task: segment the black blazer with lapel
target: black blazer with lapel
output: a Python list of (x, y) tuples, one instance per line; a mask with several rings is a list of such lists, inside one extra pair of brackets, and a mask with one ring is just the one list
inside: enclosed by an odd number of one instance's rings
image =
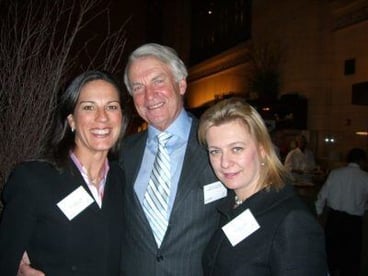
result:
[(204, 268), (206, 276), (241, 276), (245, 275), (254, 276), (269, 276), (273, 275), (286, 276), (327, 276), (327, 268), (323, 230), (315, 218), (291, 187), (288, 185), (278, 191), (270, 188), (270, 191), (262, 190), (250, 197), (237, 208), (233, 210), (234, 202), (232, 198), (218, 209), (222, 215), (220, 224), (220, 228), (246, 210), (249, 209), (261, 227), (233, 247), (221, 228), (218, 229), (207, 246), (203, 259)]
[(203, 186), (217, 181), (209, 164), (206, 150), (200, 146), (197, 140), (197, 122), (194, 117), (190, 134), (176, 196), (170, 219), (168, 228), (160, 249), (157, 248), (152, 231), (134, 191), (134, 183), (140, 168), (147, 139), (147, 131), (126, 138), (122, 149), (120, 161), (126, 177), (126, 190), (124, 194), (124, 224), (122, 271), (124, 275), (133, 276), (163, 276), (167, 275), (184, 276), (197, 276), (202, 275), (201, 258), (204, 249), (216, 227), (219, 217), (216, 211), (216, 207), (221, 200), (204, 205), (204, 197)]
[(70, 159), (70, 168), (62, 172), (55, 169), (51, 164), (41, 161), (34, 161), (22, 163), (12, 173), (3, 191), (3, 197), (5, 205), (0, 226), (0, 275), (16, 275), (20, 259), (24, 251), (28, 252), (32, 265), (48, 275), (104, 275), (108, 276), (119, 275), (121, 256), (122, 208), (122, 177), (121, 170), (117, 164), (111, 164), (106, 183), (102, 207), (101, 210), (95, 201), (70, 221), (56, 205), (60, 201), (81, 185), (89, 194), (90, 192), (75, 164)]

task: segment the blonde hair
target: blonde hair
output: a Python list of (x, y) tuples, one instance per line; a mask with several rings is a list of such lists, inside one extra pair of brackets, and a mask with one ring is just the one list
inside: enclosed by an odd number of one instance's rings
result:
[(264, 151), (264, 156), (262, 169), (258, 188), (260, 189), (273, 187), (277, 189), (282, 187), (286, 181), (290, 178), (289, 174), (279, 159), (276, 153), (268, 131), (263, 120), (255, 108), (254, 108), (242, 99), (238, 98), (229, 98), (219, 102), (205, 111), (200, 120), (198, 132), (198, 137), (201, 144), (207, 146), (206, 136), (208, 129), (214, 126), (219, 126), (226, 123), (236, 121), (241, 122), (246, 127), (258, 146), (258, 148), (262, 147)]

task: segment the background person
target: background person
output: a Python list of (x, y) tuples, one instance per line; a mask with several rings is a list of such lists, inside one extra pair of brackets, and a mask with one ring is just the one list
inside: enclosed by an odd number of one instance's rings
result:
[(8, 179), (3, 192), (4, 207), (0, 227), (0, 275), (16, 275), (22, 255), (26, 250), (34, 270), (25, 264), (27, 275), (97, 275), (119, 275), (121, 255), (122, 217), (122, 191), (123, 177), (119, 165), (108, 162), (107, 153), (118, 149), (119, 140), (124, 133), (126, 122), (122, 107), (122, 95), (118, 85), (108, 73), (96, 71), (88, 71), (75, 78), (68, 87), (62, 96), (58, 108), (58, 117), (47, 159), (25, 162), (17, 166)]
[(317, 201), (315, 203), (317, 215), (322, 215), (326, 206), (326, 223), (325, 227), (326, 237), (326, 246), (329, 266), (331, 275), (338, 275), (342, 276), (347, 275), (352, 276), (359, 275), (362, 246), (362, 226), (364, 213), (368, 208), (368, 173), (360, 168), (367, 162), (367, 154), (363, 149), (357, 148), (352, 148), (347, 155), (347, 165), (343, 167), (332, 170), (328, 176), (318, 195)]
[[(186, 67), (174, 50), (166, 46), (151, 43), (143, 45), (135, 50), (130, 56), (125, 71), (125, 83), (130, 94), (132, 95), (137, 112), (148, 123), (148, 129), (125, 139), (121, 151), (120, 162), (126, 176), (125, 182), (127, 183), (123, 203), (125, 227), (124, 236), (124, 248), (122, 260), (122, 274), (140, 276), (163, 276), (167, 275), (184, 276), (193, 275), (198, 276), (202, 275), (201, 258), (204, 249), (218, 223), (218, 216), (216, 212), (216, 207), (226, 191), (222, 185), (214, 184), (222, 193), (211, 194), (207, 185), (217, 181), (209, 165), (206, 151), (198, 144), (197, 135), (197, 120), (183, 109), (183, 97), (186, 91), (187, 85), (186, 81), (187, 73)], [(145, 209), (145, 203), (154, 162), (158, 147), (157, 142), (157, 135), (165, 132), (172, 136), (166, 145), (169, 157), (171, 179), (170, 183), (168, 207), (164, 216), (168, 221), (168, 226), (164, 231), (164, 237), (160, 243), (156, 240)], [(211, 196), (213, 201), (208, 201)]]
[(289, 152), (286, 157), (284, 163), (285, 166), (292, 174), (297, 185), (298, 184), (311, 184), (311, 173), (316, 169), (316, 164), (313, 152), (309, 149), (306, 137), (303, 135), (298, 135), (296, 138), (296, 147)]
[(201, 117), (199, 127), (199, 140), (207, 146), (211, 165), (220, 181), (235, 193), (234, 197), (229, 197), (225, 203), (219, 207), (221, 218), (220, 228), (216, 232), (209, 243), (203, 257), (203, 264), (205, 275), (217, 276), (224, 275), (238, 276), (243, 275), (274, 275), (323, 276), (327, 275), (327, 268), (323, 233), (318, 223), (301, 201), (288, 183), (287, 172), (277, 156), (263, 120), (253, 107), (238, 99), (232, 98), (220, 102), (207, 110)]

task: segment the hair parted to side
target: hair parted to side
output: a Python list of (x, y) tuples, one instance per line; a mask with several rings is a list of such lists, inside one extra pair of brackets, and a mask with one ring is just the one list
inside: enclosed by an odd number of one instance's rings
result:
[(259, 147), (263, 148), (265, 155), (262, 161), (266, 164), (262, 168), (260, 179), (258, 184), (260, 189), (273, 187), (280, 188), (290, 179), (290, 175), (279, 159), (274, 149), (274, 147), (265, 124), (262, 118), (255, 108), (248, 104), (244, 99), (233, 97), (219, 102), (205, 111), (200, 119), (198, 133), (198, 137), (201, 144), (207, 146), (206, 135), (208, 130), (212, 127), (235, 121), (239, 122), (246, 127), (250, 134), (254, 139)]
[(148, 57), (153, 57), (159, 60), (165, 64), (169, 66), (177, 82), (183, 79), (185, 79), (188, 75), (187, 69), (183, 61), (179, 57), (176, 51), (170, 47), (154, 43), (149, 43), (141, 46), (131, 53), (128, 59), (127, 65), (126, 65), (124, 73), (124, 82), (127, 89), (130, 95), (132, 95), (132, 91), (129, 78), (129, 72), (131, 64), (138, 59)]
[(106, 81), (115, 87), (119, 95), (119, 99), (122, 112), (122, 125), (120, 135), (118, 140), (114, 147), (110, 150), (109, 154), (114, 154), (118, 151), (122, 137), (124, 136), (126, 128), (128, 124), (128, 119), (124, 105), (124, 99), (121, 87), (120, 86), (113, 76), (108, 73), (103, 71), (91, 70), (83, 73), (73, 79), (66, 89), (61, 95), (58, 102), (57, 109), (55, 126), (49, 144), (49, 153), (47, 153), (47, 158), (59, 168), (63, 168), (67, 163), (69, 156), (69, 151), (75, 147), (75, 134), (69, 126), (67, 119), (68, 115), (73, 114), (79, 98), (82, 88), (91, 81), (100, 80)]

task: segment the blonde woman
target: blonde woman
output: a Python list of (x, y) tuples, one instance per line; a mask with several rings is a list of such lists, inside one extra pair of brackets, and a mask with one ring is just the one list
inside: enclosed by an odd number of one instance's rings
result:
[(210, 241), (203, 257), (203, 266), (205, 275), (217, 276), (224, 275), (240, 276), (249, 275), (278, 275), (286, 276), (290, 275), (309, 276), (327, 275), (327, 270), (323, 232), (320, 226), (289, 184), (289, 175), (275, 153), (269, 134), (261, 117), (253, 107), (239, 99), (231, 98), (220, 102), (207, 110), (201, 117), (199, 128), (199, 139), (201, 143), (207, 146), (210, 162), (218, 179), (229, 189), (234, 192), (234, 197), (228, 197), (228, 201), (219, 207), (221, 218), (219, 228)]

